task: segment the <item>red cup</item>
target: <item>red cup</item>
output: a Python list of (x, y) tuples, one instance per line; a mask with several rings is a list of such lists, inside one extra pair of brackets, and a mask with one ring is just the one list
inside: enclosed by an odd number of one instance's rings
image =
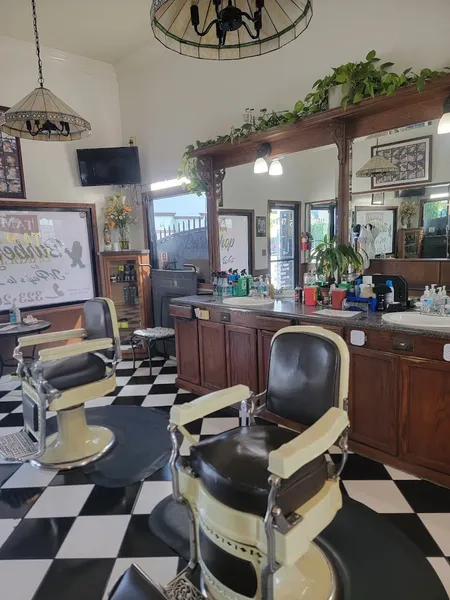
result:
[(317, 304), (317, 287), (315, 286), (308, 286), (304, 288), (304, 304), (308, 306), (316, 306)]
[(332, 300), (331, 304), (333, 309), (342, 310), (342, 304), (347, 295), (347, 290), (339, 288), (338, 289), (332, 290), (331, 294)]

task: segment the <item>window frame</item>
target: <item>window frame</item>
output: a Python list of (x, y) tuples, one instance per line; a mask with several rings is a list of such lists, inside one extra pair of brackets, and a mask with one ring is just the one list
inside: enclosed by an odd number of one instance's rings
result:
[(333, 212), (335, 217), (330, 219), (330, 227), (327, 235), (329, 240), (333, 239), (337, 235), (338, 229), (338, 204), (336, 199), (331, 200), (326, 200), (311, 202), (306, 203), (305, 226), (305, 231), (311, 234), (311, 212), (314, 206), (320, 208), (318, 209), (328, 208), (330, 213)]
[[(271, 262), (281, 262), (294, 261), (294, 289), (300, 280), (300, 245), (301, 223), (301, 202), (297, 201), (286, 201), (268, 200), (267, 211), (267, 261), (268, 265), (267, 269), (270, 276), (271, 272)], [(270, 214), (272, 209), (287, 210), (294, 210), (294, 244), (293, 242), (294, 255), (294, 259), (271, 260), (271, 246), (270, 223)]]

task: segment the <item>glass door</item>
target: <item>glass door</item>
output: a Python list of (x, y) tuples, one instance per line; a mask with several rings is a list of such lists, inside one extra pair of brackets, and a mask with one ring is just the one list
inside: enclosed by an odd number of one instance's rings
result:
[(269, 219), (270, 223), (269, 232), (270, 269), (271, 281), (276, 289), (293, 290), (297, 284), (299, 252), (299, 232), (298, 227), (299, 203), (281, 203), (269, 202)]
[(310, 204), (310, 225), (309, 230), (312, 237), (312, 251), (316, 248), (318, 244), (324, 241), (326, 235), (328, 240), (330, 240), (336, 235), (336, 207), (335, 203), (330, 204), (322, 203)]

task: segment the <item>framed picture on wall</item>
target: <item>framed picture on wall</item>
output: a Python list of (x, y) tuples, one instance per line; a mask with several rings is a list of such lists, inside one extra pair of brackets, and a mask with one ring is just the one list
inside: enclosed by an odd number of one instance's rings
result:
[(394, 255), (396, 251), (397, 217), (398, 207), (381, 207), (355, 206), (355, 224), (364, 225), (371, 225), (376, 228), (377, 234), (374, 241), (376, 255)]
[(256, 219), (256, 237), (267, 237), (267, 218), (264, 216), (257, 216)]
[[(10, 136), (5, 134), (0, 129), (0, 198), (17, 199), (26, 199), (21, 150), (20, 138)], [(0, 114), (9, 109), (0, 106)]]
[(373, 146), (371, 150), (372, 156), (376, 155), (380, 155), (398, 167), (398, 171), (396, 173), (379, 176), (372, 178), (372, 189), (394, 186), (398, 184), (402, 186), (412, 184), (431, 181), (431, 170), (432, 136), (426, 136), (407, 140), (402, 142)]
[(384, 206), (385, 194), (384, 192), (377, 192), (372, 194), (372, 198), (371, 203), (373, 205)]

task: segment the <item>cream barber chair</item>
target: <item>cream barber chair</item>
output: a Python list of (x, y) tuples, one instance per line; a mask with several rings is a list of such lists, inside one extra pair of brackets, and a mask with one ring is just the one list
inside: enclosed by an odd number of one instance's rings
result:
[[(346, 459), (349, 421), (346, 410), (349, 376), (349, 354), (345, 342), (338, 335), (318, 327), (288, 327), (278, 332), (272, 340), (267, 390), (260, 398), (252, 397), (252, 417), (257, 414), (284, 426), (254, 425), (240, 427), (194, 444), (187, 459), (178, 459), (178, 429), (189, 441), (194, 441), (184, 427), (189, 423), (231, 405), (247, 400), (250, 395), (248, 387), (240, 385), (202, 397), (188, 404), (172, 407), (171, 414), (173, 492), (175, 499), (188, 505), (192, 512), (191, 542), (192, 564), (199, 563), (207, 596), (219, 600), (241, 600), (245, 598), (321, 600), (334, 599), (336, 582), (333, 566), (314, 540), (331, 522), (342, 505), (339, 476)], [(337, 440), (343, 452), (342, 463), (337, 467), (325, 459), (325, 453)], [(300, 424), (309, 428), (299, 435), (294, 430), (301, 430)]]
[[(17, 377), (21, 380), (24, 421), (24, 428), (21, 432), (0, 437), (0, 457), (5, 460), (30, 461), (35, 466), (46, 468), (68, 469), (85, 465), (98, 459), (111, 449), (114, 443), (114, 433), (105, 427), (87, 425), (84, 404), (88, 401), (108, 394), (116, 388), (115, 370), (120, 358), (120, 344), (115, 307), (111, 300), (104, 298), (95, 298), (84, 303), (85, 328), (23, 337), (14, 352), (14, 357), (18, 362)], [(62, 342), (74, 338), (82, 338), (81, 342), (39, 350), (39, 358), (31, 364), (26, 364), (22, 355), (22, 348), (53, 342)], [(46, 437), (46, 410), (57, 412), (57, 433)]]

